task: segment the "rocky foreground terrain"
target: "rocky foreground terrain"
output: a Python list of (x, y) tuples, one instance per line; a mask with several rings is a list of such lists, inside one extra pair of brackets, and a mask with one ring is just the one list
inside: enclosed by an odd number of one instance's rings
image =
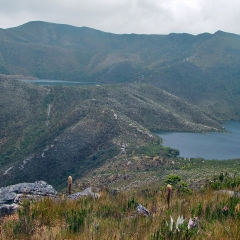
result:
[[(20, 183), (0, 188), (0, 217), (8, 215), (15, 214), (25, 203), (30, 201), (37, 202), (44, 201), (44, 199), (53, 199), (56, 203), (60, 201), (60, 196), (54, 188), (50, 185), (43, 181), (39, 181), (34, 183)], [(100, 197), (99, 193), (93, 192), (91, 186), (82, 191), (71, 194), (67, 196), (67, 200), (77, 200), (83, 197), (89, 196), (93, 198), (98, 198)]]
[(52, 186), (43, 181), (38, 181), (40, 182), (30, 183), (18, 183), (18, 184), (0, 188), (0, 215), (6, 215), (14, 213), (20, 206), (21, 203), (25, 200), (38, 200), (44, 197), (56, 198), (57, 197), (57, 193), (53, 188)]

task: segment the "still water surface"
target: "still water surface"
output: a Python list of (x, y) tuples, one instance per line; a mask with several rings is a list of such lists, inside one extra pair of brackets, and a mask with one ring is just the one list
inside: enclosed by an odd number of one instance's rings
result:
[(85, 82), (69, 81), (56, 80), (46, 79), (39, 79), (35, 80), (23, 79), (16, 79), (27, 83), (36, 84), (34, 85), (49, 86), (60, 86), (58, 85), (65, 86), (75, 86), (90, 85), (97, 84), (93, 82)]
[(180, 151), (180, 157), (187, 157), (191, 158), (198, 157), (208, 159), (214, 159), (223, 160), (227, 159), (240, 158), (240, 121), (229, 121), (228, 123), (223, 125), (228, 133), (211, 132), (213, 133), (197, 133), (175, 132), (159, 131), (154, 133), (160, 136), (163, 140), (163, 145), (177, 149)]

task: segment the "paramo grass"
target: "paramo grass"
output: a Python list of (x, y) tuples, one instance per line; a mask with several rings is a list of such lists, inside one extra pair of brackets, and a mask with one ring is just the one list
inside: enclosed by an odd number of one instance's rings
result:
[[(102, 190), (99, 198), (84, 197), (78, 200), (68, 200), (63, 198), (60, 200), (55, 200), (48, 198), (35, 202), (24, 202), (19, 211), (13, 216), (6, 217), (1, 219), (0, 231), (2, 240), (15, 239), (83, 239), (140, 239), (147, 239), (151, 240), (166, 239), (240, 239), (240, 214), (237, 210), (239, 205), (239, 198), (226, 195), (209, 188), (201, 191), (195, 191), (179, 194), (174, 186), (168, 209), (167, 196), (167, 191), (161, 191), (159, 189), (149, 189), (138, 191), (114, 193), (106, 188)], [(136, 207), (139, 202), (144, 207), (151, 213), (148, 217), (137, 214)]]

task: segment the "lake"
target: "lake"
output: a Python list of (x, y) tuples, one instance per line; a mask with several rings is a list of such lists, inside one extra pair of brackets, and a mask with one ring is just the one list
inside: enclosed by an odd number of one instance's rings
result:
[(46, 79), (39, 79), (35, 80), (23, 79), (16, 79), (23, 82), (30, 83), (35, 85), (48, 86), (60, 86), (58, 85), (65, 86), (76, 86), (89, 85), (93, 85), (97, 83), (92, 82), (85, 82), (69, 81), (56, 80)]
[(240, 158), (240, 121), (230, 121), (226, 124), (223, 124), (227, 132), (225, 133), (214, 132), (208, 133), (197, 133), (177, 132), (163, 131), (159, 131), (153, 132), (163, 139), (163, 145), (180, 150), (180, 157), (194, 158), (199, 157), (199, 158), (224, 160), (227, 159)]

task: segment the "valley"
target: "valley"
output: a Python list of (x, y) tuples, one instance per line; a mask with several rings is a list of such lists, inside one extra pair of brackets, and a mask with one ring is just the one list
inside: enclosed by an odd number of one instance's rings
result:
[[(213, 34), (205, 33), (194, 36), (186, 33), (164, 35), (112, 34), (85, 27), (80, 28), (67, 25), (35, 21), (14, 28), (0, 29), (0, 179), (0, 187), (24, 181), (31, 182), (43, 180), (60, 190), (65, 187), (66, 176), (71, 175), (76, 179), (76, 186), (87, 183), (95, 186), (100, 185), (126, 189), (137, 181), (137, 187), (144, 187), (148, 182), (157, 183), (171, 172), (178, 171), (189, 182), (193, 179), (207, 178), (222, 171), (227, 168), (229, 172), (239, 171), (239, 163), (238, 159), (221, 162), (215, 161), (205, 161), (199, 158), (188, 160), (179, 157), (179, 150), (162, 146), (162, 140), (151, 132), (155, 130), (190, 132), (223, 132), (222, 122), (229, 120), (240, 120), (239, 109), (240, 94), (239, 67), (240, 36), (219, 31)], [(56, 79), (75, 84), (70, 86), (58, 85), (35, 85), (15, 79), (35, 80), (48, 79), (52, 81)]]
[[(162, 90), (146, 84), (135, 84), (97, 85), (78, 87), (52, 86), (38, 86), (16, 80), (10, 77), (1, 77), (0, 85), (1, 95), (0, 105), (2, 113), (1, 124), (1, 184), (9, 184), (24, 180), (33, 181), (42, 178), (59, 187), (63, 183), (65, 175), (75, 175), (80, 177), (102, 164), (110, 158), (127, 153), (129, 148), (131, 152), (142, 146), (152, 143), (161, 148), (161, 139), (151, 133), (149, 129), (158, 129), (188, 131), (198, 132), (205, 131), (223, 131), (220, 121), (212, 115), (205, 113), (198, 108)], [(167, 154), (168, 150), (162, 147)]]

